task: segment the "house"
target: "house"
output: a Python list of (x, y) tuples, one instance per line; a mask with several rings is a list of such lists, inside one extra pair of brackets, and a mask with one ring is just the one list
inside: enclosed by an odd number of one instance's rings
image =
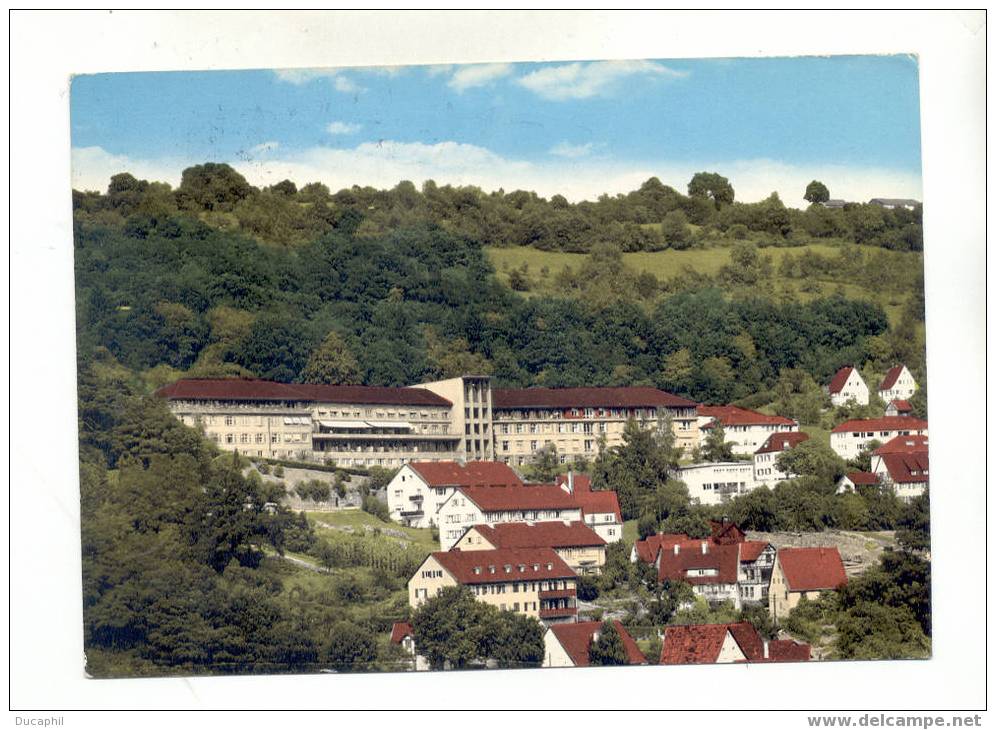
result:
[(780, 470), (777, 465), (778, 456), (783, 452), (809, 439), (809, 434), (797, 431), (793, 432), (772, 434), (760, 449), (754, 453), (753, 470), (755, 486), (768, 486), (794, 477), (795, 475)]
[(840, 424), (832, 429), (830, 436), (831, 449), (844, 459), (852, 459), (858, 456), (865, 445), (874, 440), (883, 443), (897, 436), (928, 436), (928, 425), (927, 421), (911, 417), (896, 416), (873, 419), (853, 419)]
[(776, 555), (776, 548), (766, 541), (750, 540), (744, 540), (739, 543), (738, 568), (738, 574), (737, 581), (741, 604), (767, 604), (771, 577)]
[(738, 585), (740, 548), (738, 544), (728, 545), (715, 544), (711, 539), (680, 541), (658, 551), (655, 564), (658, 572), (658, 580), (684, 581), (691, 585), (694, 593), (710, 602), (731, 601), (737, 610), (742, 606)]
[(623, 431), (628, 420), (633, 419), (647, 428), (657, 428), (669, 416), (676, 445), (689, 451), (698, 445), (699, 432), (696, 426), (696, 402), (650, 387), (629, 387), (602, 387), (497, 389), (493, 391), (494, 413), (494, 437), (496, 458), (518, 466), (529, 463), (536, 451), (551, 443), (556, 447), (561, 463), (568, 463), (580, 458), (591, 459), (597, 454), (598, 439), (604, 436), (608, 449), (621, 444)]
[(726, 443), (732, 444), (734, 453), (747, 456), (751, 455), (766, 442), (771, 433), (798, 431), (799, 427), (797, 422), (790, 418), (769, 415), (732, 405), (722, 406), (699, 405), (698, 410), (698, 420), (703, 436), (711, 429), (719, 425), (724, 429)]
[(734, 497), (750, 492), (755, 486), (753, 462), (748, 461), (727, 461), (723, 462), (704, 462), (682, 466), (676, 470), (676, 478), (685, 483), (690, 497), (695, 503), (706, 505), (714, 505), (723, 503)]
[(594, 530), (582, 522), (549, 521), (549, 522), (501, 523), (491, 526), (483, 524), (470, 527), (450, 550), (492, 550), (502, 548), (551, 548), (578, 574), (599, 574), (605, 563), (606, 543)]
[(929, 467), (928, 440), (926, 436), (911, 436), (895, 437), (871, 453), (871, 469), (881, 483), (893, 486), (898, 498), (906, 503), (923, 494), (929, 488)]
[[(581, 667), (590, 666), (589, 655), (590, 646), (599, 637), (603, 624), (597, 621), (555, 624), (549, 627), (544, 635), (545, 653), (542, 667)], [(620, 622), (616, 620), (613, 624), (617, 631), (624, 647), (629, 665), (644, 665), (648, 662), (636, 643)]]
[(878, 388), (878, 395), (886, 404), (894, 400), (909, 400), (917, 389), (917, 383), (905, 365), (900, 364), (891, 368), (886, 374)]
[(832, 378), (827, 388), (833, 406), (842, 406), (852, 400), (860, 405), (869, 405), (869, 389), (858, 370), (852, 366), (846, 366), (839, 369)]
[(686, 534), (657, 533), (642, 540), (637, 540), (631, 550), (630, 561), (634, 563), (639, 560), (649, 564), (655, 564), (657, 560), (657, 555), (662, 548), (669, 549), (675, 544), (692, 540)]
[(858, 472), (849, 472), (839, 479), (837, 483), (837, 494), (856, 491), (856, 486), (877, 486), (879, 483), (879, 476), (872, 472), (856, 471)]
[(914, 199), (873, 198), (869, 202), (869, 204), (878, 206), (889, 209), (902, 208), (912, 210), (922, 203)]
[(835, 590), (848, 582), (842, 559), (836, 547), (802, 547), (800, 548), (783, 548), (777, 552), (769, 590), (769, 610), (774, 620), (784, 619), (803, 597), (812, 600), (817, 599), (822, 591)]
[(754, 626), (746, 621), (737, 623), (679, 625), (665, 627), (662, 644), (660, 662), (665, 665), (799, 661), (810, 660), (811, 649), (809, 645), (787, 640), (765, 641)]
[(448, 550), (457, 542), (468, 528), (480, 524), (491, 525), (510, 522), (581, 521), (581, 509), (572, 495), (554, 485), (493, 487), (473, 485), (457, 487), (439, 509), (437, 515), (441, 549)]
[(582, 519), (608, 544), (622, 539), (623, 521), (616, 491), (592, 490), (590, 477), (570, 472), (566, 475), (559, 475), (556, 479), (556, 484), (573, 496), (582, 511)]
[(824, 208), (833, 209), (843, 209), (846, 205), (853, 204), (849, 202), (842, 199), (829, 199), (822, 204)]
[(402, 467), (387, 485), (386, 490), (388, 506), (391, 519), (407, 526), (422, 528), (438, 526), (437, 513), (442, 504), (450, 497), (458, 486), (484, 486), (495, 487), (522, 486), (522, 481), (510, 467), (500, 462), (468, 462), (464, 465), (455, 461), (426, 462), (422, 461), (412, 461)]
[(577, 615), (576, 591), (577, 575), (551, 548), (534, 548), (522, 549), (500, 548), (493, 550), (453, 551), (431, 553), (416, 570), (408, 582), (409, 606), (416, 608), (446, 587), (460, 585), (468, 587), (478, 600), (504, 610), (520, 613), (536, 618), (548, 625), (560, 622), (575, 622)]
[(743, 543), (746, 539), (746, 533), (735, 523), (725, 518), (721, 520), (710, 520), (711, 539), (718, 544), (734, 544)]
[(912, 406), (908, 400), (894, 399), (887, 404), (885, 411), (885, 416), (908, 416), (912, 415)]
[(424, 656), (417, 654), (415, 647), (412, 625), (406, 622), (395, 622), (392, 627), (392, 631), (390, 639), (391, 643), (399, 645), (412, 657), (412, 665), (415, 671), (426, 671), (430, 668), (428, 660)]

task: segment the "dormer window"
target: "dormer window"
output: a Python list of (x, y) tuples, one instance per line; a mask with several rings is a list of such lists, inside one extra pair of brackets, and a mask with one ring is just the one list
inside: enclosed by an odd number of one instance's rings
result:
[(491, 565), (493, 566), (489, 566), (489, 570), (490, 574), (495, 574), (496, 571), (495, 566)]
[(505, 574), (506, 573), (510, 573), (511, 571), (511, 565), (506, 564), (504, 567)]
[(553, 566), (552, 563), (547, 563), (547, 567), (546, 565), (548, 571), (552, 571)]
[(480, 575), (481, 573), (481, 568), (479, 567), (474, 567), (474, 574), (476, 575)]

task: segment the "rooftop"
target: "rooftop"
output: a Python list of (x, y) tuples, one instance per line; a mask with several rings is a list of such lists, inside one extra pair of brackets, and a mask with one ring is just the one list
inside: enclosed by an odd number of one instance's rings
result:
[(426, 406), (452, 406), (451, 402), (424, 388), (385, 387), (379, 386), (344, 385), (291, 384), (262, 380), (229, 378), (225, 379), (191, 379), (180, 380), (156, 390), (157, 396), (171, 400), (246, 401), (285, 401), (385, 405)]
[(575, 572), (549, 547), (535, 548), (501, 548), (493, 550), (435, 552), (430, 555), (461, 584), (484, 584), (510, 582), (514, 581), (576, 578)]
[(635, 386), (631, 387), (544, 388), (504, 389), (493, 389), (492, 394), (494, 407), (503, 409), (516, 408), (561, 408), (584, 407), (633, 408), (652, 408), (661, 407), (684, 408), (695, 408), (696, 402), (651, 387)]
[[(602, 622), (592, 621), (586, 622), (553, 624), (550, 629), (573, 662), (575, 666), (590, 666), (589, 648), (596, 635), (602, 628)], [(636, 643), (618, 620), (612, 622), (620, 636), (627, 655), (628, 663), (632, 665), (647, 664), (647, 660), (638, 647)]]
[(499, 487), (522, 486), (522, 481), (510, 467), (502, 462), (484, 461), (470, 461), (464, 465), (454, 461), (443, 461), (439, 462), (409, 462), (408, 466), (416, 472), (430, 487), (459, 486), (492, 486)]
[(906, 416), (886, 416), (881, 418), (869, 419), (851, 419), (832, 428), (832, 433), (889, 431), (900, 430), (927, 430), (928, 422), (917, 418)]
[(797, 426), (796, 422), (789, 418), (764, 414), (760, 412), (731, 405), (716, 406), (700, 405), (698, 409), (698, 415), (713, 418), (725, 427), (743, 425), (774, 425)]
[(605, 541), (589, 527), (580, 521), (545, 521), (541, 522), (511, 523), (500, 523), (492, 526), (478, 525), (473, 528), (497, 548), (576, 547), (605, 546)]
[(784, 432), (772, 434), (765, 442), (755, 453), (758, 454), (782, 452), (810, 439), (810, 435), (804, 432)]
[(848, 582), (840, 553), (836, 547), (802, 547), (800, 548), (784, 548), (778, 551), (777, 558), (790, 590), (799, 591), (833, 590)]

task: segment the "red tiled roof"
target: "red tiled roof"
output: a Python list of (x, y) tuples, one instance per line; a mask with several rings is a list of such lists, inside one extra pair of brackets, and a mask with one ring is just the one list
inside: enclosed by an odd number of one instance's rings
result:
[(877, 474), (870, 472), (859, 471), (855, 472), (846, 473), (846, 477), (855, 485), (873, 485), (877, 484), (879, 480)]
[(516, 510), (557, 509), (579, 509), (579, 505), (574, 498), (561, 488), (551, 485), (549, 486), (514, 486), (502, 487), (474, 486), (460, 487), (459, 491), (485, 512)]
[(768, 649), (768, 656), (767, 661), (772, 662), (794, 662), (809, 661), (811, 658), (811, 648), (810, 644), (798, 642), (791, 640), (772, 640), (767, 643)]
[(400, 643), (406, 636), (413, 636), (413, 629), (410, 623), (404, 622), (395, 622), (392, 627), (392, 631), (390, 639), (392, 643)]
[(776, 640), (767, 642), (767, 656), (765, 656), (765, 642), (753, 625), (747, 622), (726, 624), (704, 624), (680, 626), (666, 627), (662, 649), (660, 664), (693, 664), (714, 663), (718, 660), (727, 632), (731, 634), (743, 653), (747, 662), (782, 662), (809, 661), (811, 652), (810, 645), (788, 640)]
[(855, 432), (870, 432), (904, 430), (914, 431), (919, 430), (926, 430), (929, 422), (919, 419), (906, 416), (887, 416), (882, 418), (870, 419), (853, 419), (840, 424), (832, 429), (832, 433)]
[(758, 658), (763, 658), (763, 641), (755, 628), (749, 622), (739, 623), (678, 625), (666, 627), (663, 640), (660, 663), (673, 665), (678, 664), (699, 664), (714, 663), (718, 660), (727, 632), (731, 634), (748, 661)]
[[(551, 625), (550, 629), (573, 662), (576, 667), (590, 666), (589, 655), (589, 650), (595, 634), (601, 630), (603, 622), (591, 621), (592, 622), (563, 623)], [(638, 665), (647, 664), (647, 660), (638, 647), (636, 643), (618, 620), (614, 620), (613, 624), (618, 632), (627, 655), (628, 663), (632, 665)]]
[[(793, 420), (785, 417), (768, 415), (752, 410), (730, 405), (724, 406), (717, 406), (699, 405), (698, 410), (698, 415), (713, 418), (725, 427), (740, 425), (780, 425), (793, 426), (798, 424)], [(711, 423), (704, 427), (712, 427)]]
[(854, 368), (850, 366), (845, 366), (838, 370), (830, 381), (829, 390), (829, 394), (836, 394), (841, 392), (849, 377)]
[(928, 451), (928, 436), (920, 435), (910, 435), (908, 436), (898, 436), (894, 437), (872, 452), (876, 455), (881, 455), (893, 453), (916, 453)]
[(454, 461), (443, 461), (441, 462), (409, 462), (408, 466), (415, 470), (429, 486), (437, 487), (450, 486), (470, 486), (505, 487), (522, 486), (522, 481), (511, 467), (501, 462), (477, 461), (468, 462), (464, 465)]
[(802, 432), (773, 433), (755, 453), (756, 454), (771, 453), (784, 451), (793, 447), (809, 439), (809, 434)]
[(531, 523), (500, 523), (493, 526), (478, 525), (471, 529), (476, 530), (496, 548), (573, 547), (603, 546), (607, 543), (593, 530), (582, 522), (546, 521)]
[(375, 386), (339, 385), (290, 384), (261, 380), (228, 378), (224, 379), (182, 379), (157, 390), (155, 395), (172, 400), (284, 401), (321, 402), (382, 405), (405, 405), (452, 406), (451, 402), (424, 388), (385, 387)]
[(905, 366), (900, 364), (893, 367), (887, 372), (878, 389), (881, 391), (890, 389), (895, 385)]
[(691, 540), (686, 534), (677, 534), (659, 533), (654, 535), (649, 536), (643, 540), (639, 540), (634, 543), (634, 547), (638, 556), (643, 562), (652, 563), (656, 561), (658, 551), (663, 547), (671, 548), (675, 543), (685, 542)]
[[(733, 584), (737, 582), (739, 562), (739, 548), (738, 544), (726, 545), (718, 545), (709, 540), (692, 540), (661, 548), (659, 555), (658, 579), (682, 580), (693, 585)], [(688, 575), (687, 570), (710, 569), (718, 571), (716, 575)], [(679, 551), (675, 555), (675, 546)]]
[(736, 523), (724, 519), (723, 521), (710, 520), (711, 539), (718, 544), (725, 544), (742, 543), (746, 536)]
[(912, 406), (908, 400), (900, 399), (894, 399), (889, 403), (900, 413), (908, 413), (912, 411)]
[(583, 516), (597, 514), (613, 514), (617, 522), (621, 524), (623, 521), (616, 491), (590, 491), (588, 492), (575, 492), (574, 500), (581, 508)]
[(929, 457), (926, 451), (911, 453), (888, 453), (880, 456), (892, 481), (898, 483), (925, 483), (929, 481)]
[(831, 590), (847, 583), (847, 578), (839, 551), (834, 547), (805, 547), (803, 548), (785, 548), (778, 551), (777, 558), (790, 590), (799, 591)]
[(668, 407), (691, 408), (695, 407), (695, 402), (651, 387), (636, 386), (632, 387), (544, 388), (506, 389), (493, 389), (492, 394), (494, 407), (498, 409), (546, 407), (551, 408), (592, 407), (627, 408)]
[[(592, 492), (591, 477), (581, 474), (573, 474), (573, 485), (575, 494), (582, 492)], [(556, 476), (555, 484), (565, 489), (568, 481), (568, 475), (563, 474)]]
[(765, 549), (769, 547), (770, 543), (764, 541), (750, 540), (746, 540), (740, 543), (740, 562), (755, 562), (761, 555)]
[[(501, 548), (493, 550), (436, 552), (430, 555), (461, 584), (483, 584), (530, 580), (576, 578), (576, 574), (557, 554), (552, 548)], [(509, 565), (509, 571), (504, 570)]]

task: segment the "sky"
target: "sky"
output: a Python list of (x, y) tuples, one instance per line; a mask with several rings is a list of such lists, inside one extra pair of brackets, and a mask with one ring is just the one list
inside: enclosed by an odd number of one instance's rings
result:
[(652, 176), (683, 192), (694, 171), (716, 171), (730, 179), (739, 201), (754, 202), (777, 191), (786, 204), (802, 208), (805, 185), (814, 178), (826, 183), (833, 197), (862, 202), (874, 197), (921, 197), (918, 68), (911, 56), (841, 56), (788, 58), (652, 60), (191, 72), (119, 73), (76, 76), (71, 93), (73, 187), (105, 191), (110, 176), (123, 171), (176, 186), (185, 167), (208, 161), (230, 163), (254, 185), (269, 185), (289, 178), (300, 186), (317, 180), (336, 190), (355, 185), (390, 188), (402, 180), (478, 186), (488, 191), (526, 189), (547, 197), (559, 193), (574, 201), (628, 192)]

